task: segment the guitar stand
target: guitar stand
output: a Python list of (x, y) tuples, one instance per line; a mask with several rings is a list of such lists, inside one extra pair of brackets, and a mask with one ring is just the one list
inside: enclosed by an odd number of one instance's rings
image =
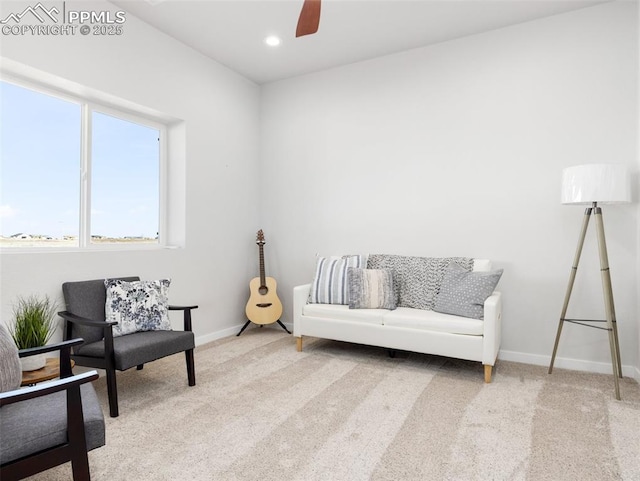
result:
[[(242, 333), (248, 326), (252, 321), (248, 320), (247, 321), (241, 329), (237, 335), (238, 336), (240, 336)], [(289, 334), (292, 334), (280, 320), (275, 321)], [(263, 327), (264, 325), (265, 324), (260, 324), (260, 327)]]

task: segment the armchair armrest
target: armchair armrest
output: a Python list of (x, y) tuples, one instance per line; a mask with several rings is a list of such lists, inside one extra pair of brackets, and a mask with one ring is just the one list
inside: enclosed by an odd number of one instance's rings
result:
[(106, 352), (113, 352), (113, 326), (119, 323), (116, 321), (97, 321), (73, 314), (67, 311), (62, 311), (57, 314), (65, 320), (65, 326), (64, 331), (66, 336), (70, 337), (72, 332), (71, 327), (67, 322), (68, 322), (84, 326), (94, 327), (103, 329), (104, 335), (105, 348)]
[(502, 307), (502, 297), (500, 291), (494, 291), (492, 295), (487, 298), (484, 304), (484, 324), (483, 335), (484, 339), (483, 346), (483, 364), (488, 365), (494, 365), (500, 346), (501, 341)]
[(19, 358), (27, 357), (35, 355), (42, 354), (54, 351), (66, 349), (82, 344), (83, 340), (80, 338), (69, 340), (58, 343), (26, 349), (19, 350)]
[(184, 331), (192, 331), (192, 327), (191, 310), (199, 308), (197, 305), (187, 306), (181, 306), (169, 305), (168, 307), (169, 311), (182, 310), (184, 314)]
[(66, 378), (72, 376), (72, 371), (70, 357), (72, 347), (80, 345), (85, 341), (81, 338), (77, 338), (57, 343), (39, 347), (20, 350), (17, 352), (20, 358), (36, 355), (59, 350), (60, 352), (60, 378)]
[(65, 378), (31, 387), (0, 393), (0, 407), (10, 404), (42, 396), (69, 389), (94, 380), (99, 378), (96, 370)]
[(116, 321), (97, 321), (86, 318), (70, 313), (67, 311), (61, 311), (56, 314), (61, 317), (67, 321), (77, 324), (85, 326), (103, 328), (108, 328), (119, 323)]
[(311, 288), (311, 283), (303, 285), (297, 286), (294, 287), (293, 296), (293, 322), (294, 326), (293, 331), (293, 337), (301, 337), (300, 326), (300, 318), (302, 314), (303, 309), (307, 302), (309, 296), (309, 292)]

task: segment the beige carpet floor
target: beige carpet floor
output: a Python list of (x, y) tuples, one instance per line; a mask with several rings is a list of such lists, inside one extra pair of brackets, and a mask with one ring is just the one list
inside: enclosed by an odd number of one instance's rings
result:
[[(403, 352), (390, 359), (384, 349), (307, 338), (303, 353), (297, 353), (294, 339), (278, 328), (250, 328), (240, 337), (229, 337), (201, 347), (196, 350), (197, 387), (187, 388), (184, 356), (178, 355), (146, 365), (143, 371), (130, 370), (118, 375), (121, 415), (114, 419), (106, 417), (107, 445), (89, 453), (93, 481), (144, 480), (315, 480), (338, 481), (377, 480), (544, 480), (563, 481), (640, 480), (640, 385), (627, 378), (621, 382), (622, 401), (614, 400), (612, 377), (557, 369), (549, 376), (544, 367), (498, 361), (492, 384), (484, 384), (481, 364)], [(38, 480), (70, 480), (70, 468), (67, 464), (31, 478)], [(108, 413), (105, 383), (102, 378), (95, 383), (104, 411)]]

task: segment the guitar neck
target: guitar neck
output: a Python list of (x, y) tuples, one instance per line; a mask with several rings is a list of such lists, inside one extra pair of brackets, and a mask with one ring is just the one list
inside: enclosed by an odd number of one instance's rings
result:
[(259, 244), (259, 249), (260, 279), (260, 283), (261, 287), (267, 286), (266, 285), (265, 268), (264, 257), (264, 253), (263, 244)]

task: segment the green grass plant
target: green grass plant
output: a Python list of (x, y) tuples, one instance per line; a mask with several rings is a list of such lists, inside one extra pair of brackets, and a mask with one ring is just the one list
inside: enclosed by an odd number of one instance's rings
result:
[(56, 327), (55, 317), (57, 309), (57, 305), (46, 295), (42, 297), (36, 295), (32, 295), (28, 297), (18, 297), (13, 309), (14, 319), (14, 324), (9, 326), (9, 330), (19, 350), (42, 346), (46, 345), (55, 331)]

